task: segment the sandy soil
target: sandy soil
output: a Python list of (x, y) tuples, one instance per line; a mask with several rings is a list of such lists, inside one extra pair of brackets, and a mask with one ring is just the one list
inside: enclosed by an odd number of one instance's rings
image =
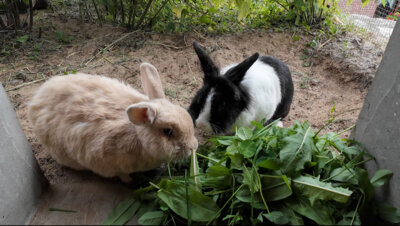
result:
[[(138, 33), (130, 35), (93, 59), (94, 55), (111, 43), (126, 34), (122, 29), (106, 26), (100, 27), (94, 24), (84, 23), (72, 19), (68, 20), (48, 16), (39, 19), (43, 26), (41, 39), (35, 39), (43, 48), (37, 60), (30, 59), (30, 52), (24, 50), (11, 61), (7, 60), (0, 62), (0, 81), (9, 89), (30, 81), (42, 78), (46, 78), (66, 71), (70, 72), (74, 70), (95, 74), (99, 74), (117, 78), (130, 84), (140, 90), (139, 67), (140, 62), (149, 62), (156, 66), (160, 72), (167, 97), (173, 102), (188, 107), (192, 97), (202, 84), (202, 72), (191, 43), (197, 41), (205, 46), (214, 60), (221, 66), (240, 61), (256, 52), (275, 56), (288, 64), (291, 71), (295, 85), (295, 94), (290, 114), (284, 121), (284, 125), (289, 125), (296, 120), (300, 121), (307, 120), (312, 126), (316, 130), (324, 125), (328, 119), (329, 113), (333, 105), (336, 109), (335, 113), (337, 121), (325, 129), (325, 131), (339, 131), (347, 128), (355, 123), (362, 106), (366, 93), (366, 89), (361, 88), (359, 80), (349, 79), (352, 75), (347, 68), (340, 69), (338, 62), (326, 54), (317, 55), (313, 60), (311, 66), (303, 67), (304, 61), (300, 59), (306, 42), (312, 41), (312, 37), (300, 35), (300, 41), (292, 41), (293, 32), (274, 32), (270, 30), (246, 32), (242, 34), (211, 37), (195, 33), (176, 35), (147, 34)], [(100, 180), (116, 182), (116, 179), (107, 180), (99, 177), (89, 172), (78, 172), (58, 165), (42, 148), (32, 131), (31, 125), (26, 116), (26, 105), (34, 91), (38, 88), (41, 83), (37, 83), (8, 92), (25, 133), (32, 146), (33, 151), (47, 179), (53, 184), (60, 184), (92, 180)], [(70, 43), (62, 44), (54, 38), (55, 27), (66, 35), (75, 37)], [(45, 21), (52, 21), (50, 26), (46, 26)]]

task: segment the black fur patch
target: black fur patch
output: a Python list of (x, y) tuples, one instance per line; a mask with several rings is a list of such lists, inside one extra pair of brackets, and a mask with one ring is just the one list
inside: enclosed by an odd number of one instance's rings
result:
[(259, 58), (259, 54), (257, 53), (253, 54), (253, 55), (234, 67), (230, 69), (223, 75), (236, 85), (239, 85), (243, 79), (245, 75), (248, 70), (254, 63)]
[(235, 85), (229, 80), (221, 76), (219, 81), (215, 81), (213, 85), (214, 90), (214, 94), (211, 100), (211, 109), (209, 123), (210, 123), (214, 133), (223, 133), (227, 131), (232, 125), (240, 114), (242, 112), (249, 106), (250, 101), (250, 97), (246, 88), (240, 85), (238, 86)]
[(280, 118), (282, 119), (288, 115), (292, 101), (293, 97), (294, 89), (293, 83), (290, 71), (288, 67), (285, 63), (278, 59), (274, 57), (270, 56), (262, 56), (258, 58), (266, 64), (273, 67), (277, 74), (280, 81), (280, 84), (282, 99), (274, 113), (272, 117), (268, 122), (268, 123)]
[(205, 83), (204, 83), (202, 88), (199, 90), (198, 90), (189, 107), (188, 111), (192, 118), (194, 125), (196, 125), (195, 122), (199, 115), (202, 109), (204, 108), (206, 100), (210, 92), (212, 87), (209, 85)]

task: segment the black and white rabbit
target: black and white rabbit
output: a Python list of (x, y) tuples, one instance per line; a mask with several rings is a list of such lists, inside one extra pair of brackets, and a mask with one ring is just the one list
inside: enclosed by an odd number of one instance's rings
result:
[(251, 126), (251, 121), (258, 121), (265, 119), (269, 122), (279, 118), (283, 118), (288, 115), (293, 97), (294, 88), (290, 71), (287, 65), (278, 59), (271, 56), (260, 56), (256, 53), (238, 64), (233, 64), (225, 67), (220, 70), (200, 46), (195, 41), (193, 45), (201, 64), (204, 73), (203, 86), (196, 94), (188, 110), (196, 126), (208, 131), (212, 131), (215, 133), (222, 133), (233, 132), (234, 127)]

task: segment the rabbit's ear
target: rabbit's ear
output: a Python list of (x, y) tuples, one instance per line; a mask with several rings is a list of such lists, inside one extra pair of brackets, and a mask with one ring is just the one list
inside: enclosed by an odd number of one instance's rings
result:
[(142, 63), (140, 66), (141, 79), (142, 87), (145, 93), (150, 99), (165, 98), (165, 96), (160, 78), (159, 74), (156, 68), (152, 65), (148, 63)]
[(218, 76), (219, 72), (219, 70), (218, 68), (211, 59), (205, 52), (201, 46), (196, 42), (194, 42), (193, 45), (194, 49), (197, 54), (201, 64), (202, 69), (205, 75), (204, 80), (205, 82), (211, 80), (213, 76)]
[(141, 125), (146, 124), (152, 124), (156, 118), (157, 114), (157, 112), (155, 108), (149, 104), (145, 103), (141, 103), (133, 104), (129, 106), (126, 110), (128, 116), (130, 121), (135, 124)]
[(250, 57), (245, 60), (236, 66), (228, 70), (225, 75), (227, 78), (235, 84), (238, 85), (242, 80), (247, 71), (255, 62), (258, 59), (259, 55), (257, 52)]

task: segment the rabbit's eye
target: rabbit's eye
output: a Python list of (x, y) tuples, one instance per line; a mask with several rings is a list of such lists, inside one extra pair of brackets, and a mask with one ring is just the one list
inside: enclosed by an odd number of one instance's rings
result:
[(164, 130), (163, 128), (163, 132), (166, 136), (170, 136), (168, 137), (172, 136), (173, 132), (173, 130), (169, 128), (165, 128)]

